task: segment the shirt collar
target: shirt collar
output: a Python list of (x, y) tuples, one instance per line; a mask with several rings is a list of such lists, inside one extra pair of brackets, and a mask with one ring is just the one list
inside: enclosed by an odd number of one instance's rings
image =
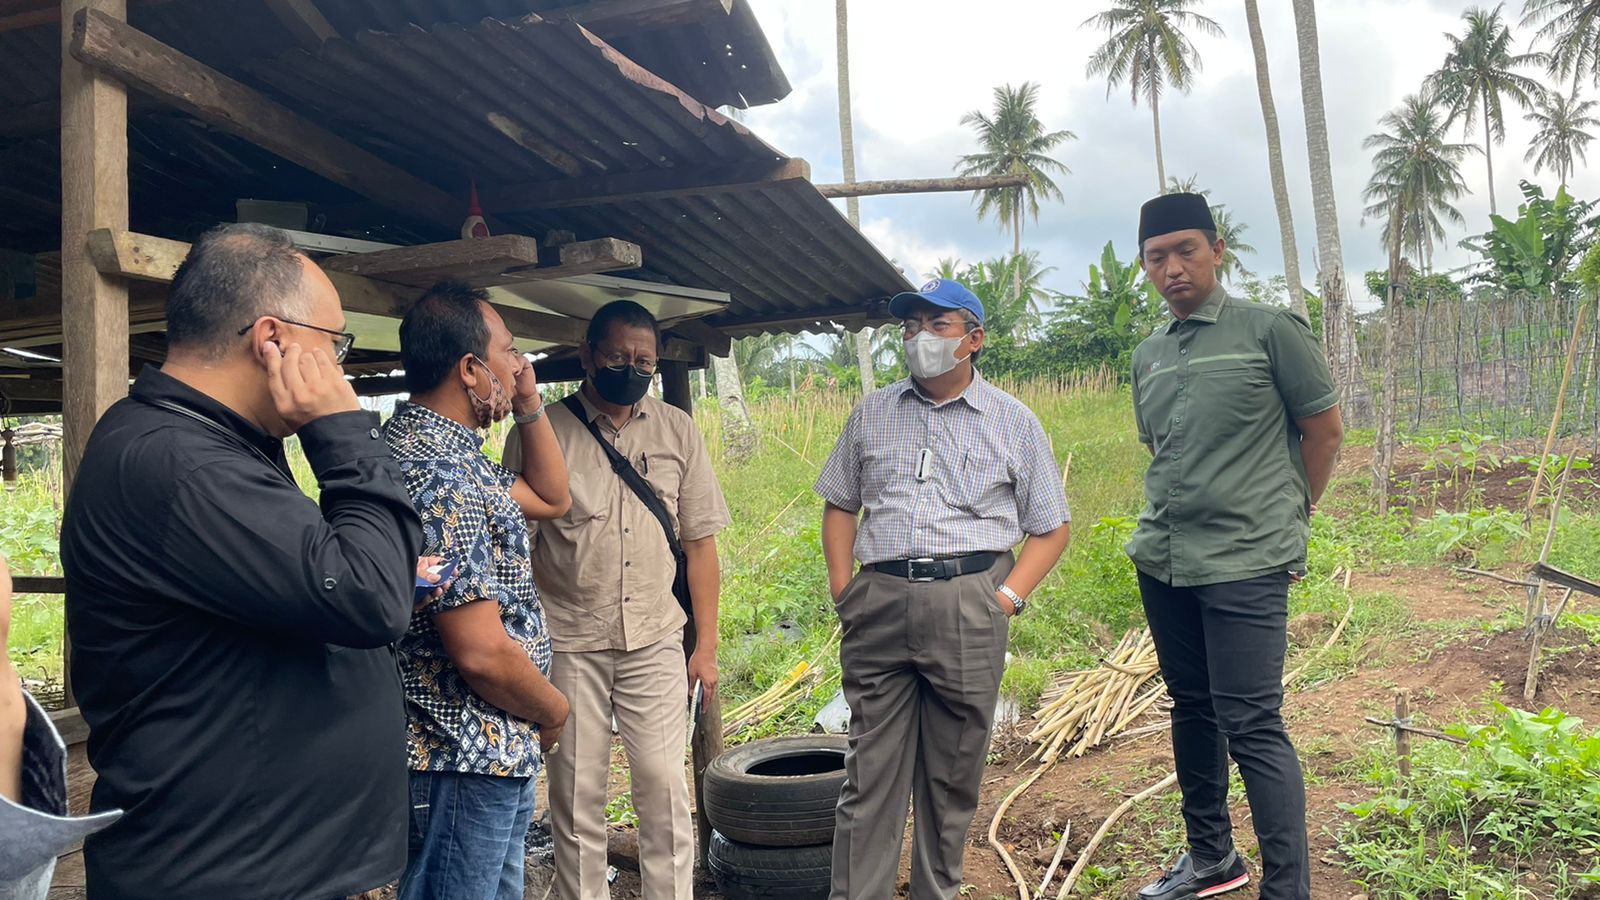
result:
[(1205, 324), (1215, 324), (1219, 319), (1224, 309), (1228, 298), (1226, 290), (1219, 282), (1201, 305), (1193, 312), (1189, 316), (1187, 320), (1180, 320), (1175, 317), (1170, 321), (1166, 329), (1167, 333), (1172, 333), (1184, 321), (1193, 321)]
[(392, 421), (416, 433), (426, 435), (439, 443), (445, 452), (464, 452), (481, 454), (486, 436), (456, 421), (418, 404), (403, 401), (398, 405)]
[(937, 403), (925, 395), (917, 385), (914, 379), (908, 378), (893, 386), (897, 391), (897, 396), (902, 399), (909, 395), (936, 408), (946, 406), (959, 401), (964, 402), (977, 412), (983, 412), (994, 389), (986, 381), (975, 367), (972, 381), (960, 395), (945, 403)]
[(205, 417), (238, 436), (267, 455), (269, 459), (278, 459), (283, 451), (282, 442), (220, 402), (154, 366), (145, 365), (130, 392), (130, 396), (151, 404), (169, 403), (178, 405)]

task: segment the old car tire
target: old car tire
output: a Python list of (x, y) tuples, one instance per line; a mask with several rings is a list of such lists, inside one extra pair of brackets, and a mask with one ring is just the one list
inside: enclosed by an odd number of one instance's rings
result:
[(704, 774), (703, 799), (710, 824), (734, 842), (763, 847), (791, 847), (832, 843), (836, 806), (845, 779), (844, 756), (848, 741), (842, 736), (808, 735), (755, 741), (726, 751), (709, 764)]
[(832, 851), (832, 844), (786, 847), (760, 847), (732, 841), (718, 831), (713, 831), (708, 856), (709, 867), (719, 890), (729, 900), (826, 900), (830, 890)]

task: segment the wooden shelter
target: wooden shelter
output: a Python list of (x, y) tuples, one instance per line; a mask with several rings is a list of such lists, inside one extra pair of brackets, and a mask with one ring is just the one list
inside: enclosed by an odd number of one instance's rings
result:
[[(909, 285), (810, 182), (807, 163), (786, 156), (716, 109), (774, 103), (791, 90), (746, 0), (0, 0), (0, 415), (62, 412), (68, 489), (93, 423), (144, 365), (164, 359), (164, 287), (199, 232), (237, 218), (286, 225), (332, 276), (358, 341), (346, 365), (362, 394), (397, 392), (398, 320), (427, 283), (448, 275), (484, 287), (524, 349), (539, 351), (541, 380), (577, 377), (575, 348), (594, 309), (617, 296), (638, 299), (660, 316), (667, 329), (662, 372), (666, 400), (689, 409), (689, 373), (740, 335), (855, 325), (885, 317), (885, 298)], [(472, 182), (477, 184), (494, 238), (459, 240)], [(696, 733), (696, 769), (721, 749), (716, 725)], [(19, 590), (59, 589), (58, 579), (22, 579)]]

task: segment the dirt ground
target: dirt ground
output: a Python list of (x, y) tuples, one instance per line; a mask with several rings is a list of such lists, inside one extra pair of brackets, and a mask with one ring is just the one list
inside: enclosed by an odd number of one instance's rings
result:
[[(1469, 580), (1442, 568), (1412, 568), (1356, 575), (1351, 586), (1359, 591), (1382, 591), (1400, 597), (1415, 621), (1439, 624), (1415, 639), (1374, 639), (1361, 650), (1362, 668), (1353, 675), (1295, 691), (1286, 699), (1285, 714), (1308, 771), (1308, 818), (1312, 825), (1313, 896), (1319, 900), (1347, 900), (1363, 893), (1343, 872), (1333, 834), (1348, 818), (1338, 805), (1362, 800), (1366, 790), (1350, 776), (1350, 763), (1391, 738), (1362, 718), (1391, 715), (1394, 688), (1410, 688), (1414, 712), (1423, 723), (1444, 724), (1480, 707), (1491, 694), (1511, 705), (1538, 709), (1552, 704), (1592, 722), (1600, 722), (1600, 652), (1575, 631), (1558, 632), (1544, 661), (1538, 694), (1531, 705), (1520, 701), (1528, 651), (1520, 633), (1453, 627), (1492, 621), (1508, 610), (1521, 610), (1521, 590), (1482, 580)], [(1056, 847), (1055, 835), (1070, 823), (1072, 832), (1064, 871), (1100, 823), (1123, 800), (1171, 771), (1170, 744), (1164, 731), (1112, 744), (1077, 760), (1064, 760), (1020, 797), (1000, 824), (999, 835), (1035, 889)], [(998, 803), (1034, 770), (1024, 762), (1033, 748), (1015, 735), (1001, 734), (984, 784), (981, 804), (968, 837), (963, 897), (973, 900), (1005, 900), (1018, 895), (1014, 882), (986, 838)], [(1120, 867), (1128, 885), (1139, 885), (1159, 873), (1179, 832), (1171, 796), (1153, 800), (1123, 820), (1095, 855), (1095, 865)], [(610, 861), (619, 871), (611, 892), (616, 900), (641, 897), (636, 828), (615, 825), (610, 831)], [(81, 857), (64, 857), (51, 898), (81, 898)], [(1310, 615), (1290, 624), (1296, 645), (1318, 645), (1334, 622)], [(528, 900), (550, 900), (551, 865), (529, 859)], [(1242, 801), (1232, 810), (1240, 849), (1255, 860), (1248, 807)], [(85, 805), (90, 776), (79, 755), (73, 767), (73, 805)], [(612, 796), (627, 789), (626, 766), (619, 749), (612, 762)], [(1600, 601), (1575, 594), (1575, 609), (1594, 613)], [(697, 882), (696, 897), (717, 898), (714, 884)], [(903, 860), (899, 895), (904, 897), (907, 869)], [(1255, 897), (1249, 889), (1230, 896)]]

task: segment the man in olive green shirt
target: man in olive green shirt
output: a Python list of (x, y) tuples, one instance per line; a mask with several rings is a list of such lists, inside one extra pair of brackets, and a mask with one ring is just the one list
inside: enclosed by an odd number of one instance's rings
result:
[(1174, 193), (1147, 202), (1141, 212), (1139, 239), (1144, 272), (1166, 300), (1174, 319), (1138, 346), (1133, 357), (1132, 386), (1138, 434), (1153, 456), (1145, 478), (1146, 506), (1127, 550), (1137, 569), (1141, 593), (1168, 691), (1173, 699), (1172, 736), (1190, 852), (1139, 896), (1144, 900), (1189, 900), (1234, 890), (1248, 883), (1249, 874), (1234, 848), (1227, 804), (1228, 757), (1239, 763), (1264, 867), (1259, 896), (1265, 900), (1309, 900), (1309, 867), (1303, 777), (1280, 714), (1289, 584), (1305, 573), (1310, 510), (1327, 485), (1343, 434), (1337, 392), (1320, 348), (1307, 323), (1289, 310), (1230, 298), (1215, 278), (1225, 250), (1204, 197)]

